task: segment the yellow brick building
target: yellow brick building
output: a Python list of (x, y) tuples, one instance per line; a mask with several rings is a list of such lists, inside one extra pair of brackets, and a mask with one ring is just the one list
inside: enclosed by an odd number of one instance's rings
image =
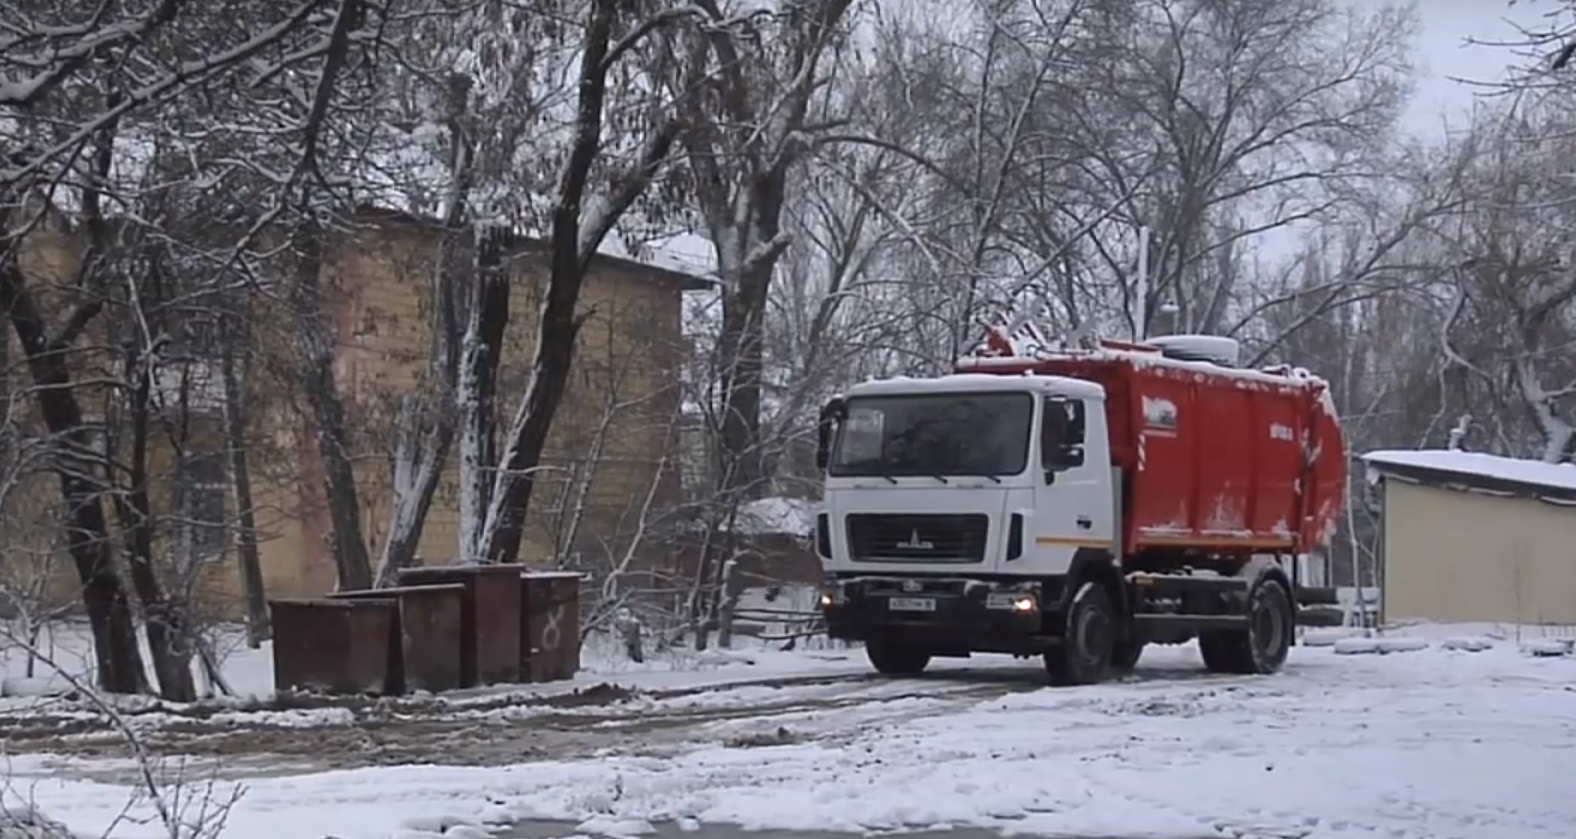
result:
[[(704, 287), (695, 276), (620, 258), (597, 257), (582, 292), (583, 325), (573, 375), (556, 420), (532, 503), (533, 514), (521, 560), (547, 562), (559, 547), (591, 569), (622, 552), (635, 532), (649, 491), (657, 509), (678, 502), (681, 490), (675, 442), (683, 339), (680, 324), (683, 291)], [(368, 210), (332, 241), (322, 277), (335, 335), (335, 375), (350, 418), (363, 530), (375, 562), (387, 535), (394, 424), (399, 398), (412, 389), (428, 358), (430, 285), (443, 232), (428, 219)], [(269, 306), (266, 288), (254, 300), (254, 372), (249, 379), (248, 444), (260, 555), (268, 597), (309, 596), (331, 590), (336, 580), (328, 546), (321, 463), (298, 385), (292, 385), (288, 351), (293, 324), (286, 306)], [(190, 403), (185, 411), (186, 457), (176, 457), (168, 444), (149, 458), (159, 465), (150, 484), (159, 503), (208, 546), (198, 584), (203, 600), (222, 614), (238, 614), (240, 588), (232, 542), (235, 512), (223, 456), (220, 405)], [(528, 380), (548, 257), (544, 242), (523, 238), (510, 243), (506, 264), (512, 276), (511, 317), (499, 375), (500, 445)], [(441, 483), (422, 533), (418, 554), (424, 562), (442, 562), (456, 554), (458, 541), (457, 469), (451, 467)], [(78, 255), (70, 233), (48, 232), (33, 236), (22, 264), (31, 284), (42, 291), (75, 271)], [(54, 482), (38, 475), (8, 505), (11, 519), (24, 514), (38, 522), (41, 492), (56, 493)], [(11, 386), (26, 384), (14, 336), (8, 335)], [(53, 571), (61, 584), (74, 584), (75, 574), (62, 556)], [(174, 488), (177, 460), (187, 463), (183, 493)], [(210, 368), (199, 378), (217, 379)]]

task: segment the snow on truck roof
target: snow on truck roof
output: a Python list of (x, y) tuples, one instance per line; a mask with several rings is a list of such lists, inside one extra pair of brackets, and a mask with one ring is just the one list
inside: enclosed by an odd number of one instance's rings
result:
[(1448, 480), (1453, 477), (1463, 484), (1499, 483), (1576, 494), (1576, 466), (1500, 456), (1483, 453), (1436, 449), (1432, 450), (1379, 450), (1366, 453), (1360, 457), (1370, 469), (1370, 473), (1391, 473), (1397, 469), (1432, 473), (1431, 478)]
[(1105, 399), (1104, 387), (1092, 382), (1068, 377), (1027, 374), (1017, 376), (980, 373), (957, 373), (935, 377), (919, 378), (899, 377), (867, 381), (849, 388), (843, 396), (849, 397), (927, 393), (988, 392), (1031, 392), (1063, 395), (1083, 399)]
[(956, 362), (959, 369), (988, 369), (994, 367), (1014, 367), (1038, 361), (1075, 360), (1096, 362), (1107, 361), (1119, 361), (1136, 368), (1158, 367), (1279, 386), (1323, 385), (1325, 381), (1301, 368), (1292, 367), (1263, 370), (1222, 366), (1212, 362), (1180, 359), (1164, 355), (1158, 350), (1103, 347), (1092, 350), (1043, 350), (1033, 356), (981, 357), (966, 357)]

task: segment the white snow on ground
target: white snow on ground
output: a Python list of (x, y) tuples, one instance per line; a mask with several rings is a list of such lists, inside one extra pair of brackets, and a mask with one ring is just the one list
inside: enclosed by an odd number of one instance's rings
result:
[[(1150, 650), (1136, 679), (1085, 689), (1033, 689), (1034, 670), (1002, 668), (969, 677), (1002, 680), (1003, 696), (959, 699), (921, 715), (827, 711), (809, 742), (749, 749), (702, 743), (678, 758), (650, 759), (610, 756), (595, 761), (534, 763), (502, 768), (394, 767), (248, 780), (223, 839), (273, 839), (278, 836), (384, 837), (449, 816), (472, 823), (505, 816), (619, 823), (690, 818), (751, 828), (879, 829), (974, 825), (1051, 835), (1162, 839), (1298, 837), (1302, 839), (1567, 839), (1576, 814), (1569, 778), (1576, 777), (1576, 659), (1527, 656), (1520, 641), (1471, 628), (1406, 632), (1429, 642), (1425, 649), (1381, 655), (1338, 655), (1332, 647), (1298, 648), (1285, 674), (1262, 678), (1206, 677), (1191, 648)], [(10, 764), (11, 787), (80, 833), (101, 834), (132, 798), (126, 788), (64, 779), (42, 758), (26, 757)], [(112, 837), (157, 836), (153, 823), (120, 822)], [(1475, 651), (1446, 648), (1445, 637), (1489, 638), (1493, 646)], [(747, 705), (761, 700), (758, 689), (744, 688), (707, 697)], [(943, 680), (905, 681), (919, 695)]]
[[(741, 637), (742, 649), (705, 651), (673, 650), (648, 654), (648, 661), (638, 664), (629, 661), (618, 646), (601, 636), (592, 637), (582, 652), (582, 669), (574, 680), (536, 685), (499, 685), (453, 692), (442, 698), (459, 705), (505, 697), (552, 696), (607, 683), (648, 690), (718, 686), (767, 678), (861, 673), (869, 669), (859, 649), (814, 649), (788, 653)], [(56, 673), (43, 663), (36, 664), (36, 678), (25, 678), (26, 653), (0, 637), (0, 712), (14, 711), (39, 702), (40, 693), (70, 689), (70, 685), (60, 672), (91, 686), (94, 674), (90, 638), (84, 626), (67, 623), (46, 632), (38, 647), (60, 670)], [(241, 700), (269, 696), (274, 692), (271, 642), (251, 651), (237, 641), (226, 646), (223, 669), (226, 680)]]

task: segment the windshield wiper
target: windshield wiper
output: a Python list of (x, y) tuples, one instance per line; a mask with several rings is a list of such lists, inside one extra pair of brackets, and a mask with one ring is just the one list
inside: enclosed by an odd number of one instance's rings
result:
[(890, 464), (879, 458), (869, 458), (851, 462), (844, 467), (854, 471), (846, 472), (846, 477), (858, 478), (863, 477), (880, 477), (895, 485), (899, 482), (889, 472)]
[[(984, 478), (996, 484), (1003, 484), (1002, 479), (994, 475), (986, 473), (958, 473), (959, 477)], [(936, 478), (944, 483), (948, 483), (948, 481), (937, 474)]]

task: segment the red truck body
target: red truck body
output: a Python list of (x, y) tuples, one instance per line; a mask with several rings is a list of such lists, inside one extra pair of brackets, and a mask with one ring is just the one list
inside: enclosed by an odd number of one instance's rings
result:
[(1199, 550), (1211, 553), (1302, 553), (1326, 542), (1336, 525), (1346, 487), (1348, 465), (1344, 438), (1324, 381), (1295, 369), (1246, 370), (1172, 358), (1149, 346), (1103, 341), (1097, 349), (1042, 351), (1032, 357), (971, 359), (959, 365), (968, 371), (1065, 376), (1101, 384), (1107, 392), (1107, 418), (1113, 462), (1124, 476), (1124, 544), (1129, 553), (1149, 548)]

